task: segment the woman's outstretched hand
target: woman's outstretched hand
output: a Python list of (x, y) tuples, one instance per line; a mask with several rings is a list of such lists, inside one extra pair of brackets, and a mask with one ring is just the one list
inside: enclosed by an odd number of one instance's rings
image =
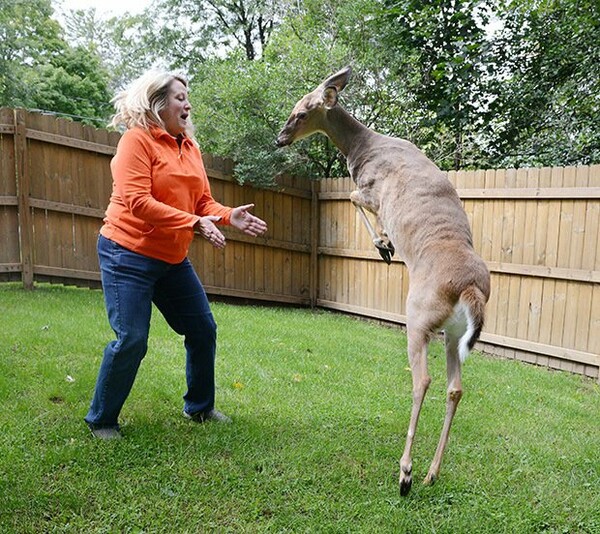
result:
[[(250, 213), (249, 210), (253, 208), (255, 204), (249, 204), (234, 208), (230, 217), (230, 224), (246, 234), (255, 237), (264, 234), (267, 230), (267, 225), (264, 221)], [(226, 242), (225, 237), (217, 227), (216, 223), (222, 218), (217, 216), (207, 216), (201, 217), (194, 227), (200, 234), (204, 238), (217, 248), (224, 249)]]
[(224, 248), (226, 243), (225, 238), (217, 227), (215, 223), (219, 221), (222, 218), (218, 216), (206, 216), (201, 218), (196, 224), (195, 227), (202, 237), (204, 238), (217, 248)]
[(253, 215), (249, 212), (254, 206), (254, 204), (249, 204), (234, 208), (230, 217), (230, 224), (248, 235), (255, 237), (264, 234), (267, 230), (267, 224), (261, 219)]

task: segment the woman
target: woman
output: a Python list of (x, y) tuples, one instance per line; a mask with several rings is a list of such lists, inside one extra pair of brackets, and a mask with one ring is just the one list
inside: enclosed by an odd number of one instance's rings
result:
[(203, 287), (186, 255), (195, 231), (217, 248), (225, 247), (225, 238), (215, 224), (231, 225), (251, 236), (262, 235), (267, 229), (266, 223), (249, 212), (253, 204), (232, 208), (221, 205), (212, 198), (200, 151), (193, 138), (187, 82), (183, 76), (151, 70), (114, 99), (116, 112), (111, 125), (127, 127), (111, 163), (113, 190), (98, 241), (98, 250), (104, 296), (109, 322), (117, 337), (105, 348), (90, 409), (85, 419), (94, 436), (104, 439), (121, 438), (118, 416), (131, 389), (138, 369), (147, 349), (152, 303), (157, 307), (173, 330), (185, 338), (187, 391), (184, 396), (184, 415), (196, 422), (211, 420), (230, 423), (230, 418), (214, 409), (215, 393), (214, 367), (216, 343), (216, 325)]

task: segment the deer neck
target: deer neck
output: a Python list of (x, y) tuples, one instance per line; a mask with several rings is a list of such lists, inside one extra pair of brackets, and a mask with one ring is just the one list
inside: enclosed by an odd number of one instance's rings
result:
[(361, 145), (364, 139), (370, 135), (372, 131), (362, 124), (338, 105), (328, 110), (323, 130), (325, 133), (347, 159), (350, 154), (356, 151), (357, 147)]

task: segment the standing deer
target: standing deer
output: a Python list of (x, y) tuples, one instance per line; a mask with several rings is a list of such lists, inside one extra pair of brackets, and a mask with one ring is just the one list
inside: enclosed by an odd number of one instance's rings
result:
[[(484, 313), (490, 290), (490, 275), (485, 263), (473, 250), (471, 233), (467, 217), (456, 191), (444, 174), (413, 144), (405, 140), (376, 133), (359, 122), (338, 105), (338, 95), (347, 85), (351, 71), (348, 66), (325, 80), (314, 90), (299, 100), (277, 138), (277, 145), (281, 148), (318, 131), (327, 135), (346, 158), (348, 169), (357, 187), (349, 197), (367, 224), (375, 245), (388, 264), (396, 248), (408, 268), (410, 285), (407, 301), (407, 320), (408, 354), (412, 375), (413, 402), (404, 451), (400, 461), (400, 495), (407, 495), (412, 485), (412, 448), (422, 404), (431, 381), (427, 363), (427, 350), (431, 337), (444, 329), (447, 364), (447, 395), (445, 419), (438, 446), (424, 483), (433, 484), (438, 477), (453, 418), (462, 395), (461, 366), (480, 334), (484, 321)], [(377, 216), (378, 230), (373, 229), (364, 213), (363, 207)]]

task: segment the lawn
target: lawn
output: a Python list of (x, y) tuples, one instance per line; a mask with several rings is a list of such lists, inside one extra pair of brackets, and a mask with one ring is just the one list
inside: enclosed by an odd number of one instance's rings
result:
[(408, 497), (400, 498), (397, 477), (411, 401), (405, 336), (400, 330), (325, 311), (213, 303), (218, 326), (217, 407), (234, 419), (234, 425), (194, 424), (181, 416), (185, 380), (182, 340), (171, 331), (158, 313), (154, 313), (149, 349), (122, 415), (124, 441), (94, 441), (84, 422), (104, 344), (111, 338), (100, 291), (43, 285), (28, 293), (15, 284), (0, 284), (0, 406), (0, 533), (80, 532), (189, 533), (207, 532), (508, 533), (600, 533), (600, 386), (589, 379), (472, 353), (463, 369), (464, 396), (455, 420), (439, 481), (431, 487), (421, 485), (438, 440), (444, 413), (445, 365), (441, 343), (431, 344), (430, 367), (433, 382), (424, 406), (413, 455), (414, 485)]

